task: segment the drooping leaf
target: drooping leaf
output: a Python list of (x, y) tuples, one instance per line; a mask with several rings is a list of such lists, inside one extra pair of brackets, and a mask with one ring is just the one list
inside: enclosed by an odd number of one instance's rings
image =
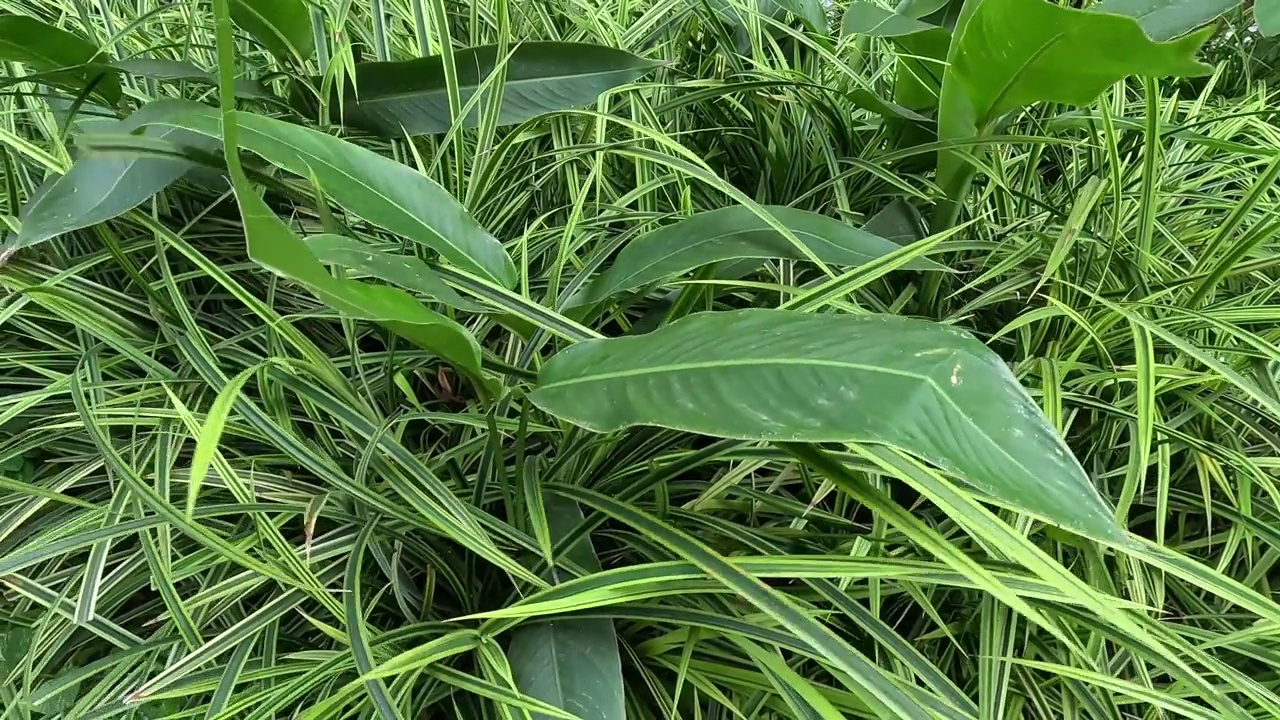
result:
[(2, 15), (0, 19), (0, 61), (20, 62), (34, 70), (43, 71), (39, 82), (63, 88), (77, 94), (92, 86), (95, 94), (112, 104), (119, 102), (121, 95), (121, 86), (118, 78), (93, 62), (99, 51), (89, 40), (26, 15)]
[[(29, 247), (71, 231), (87, 227), (119, 216), (136, 207), (177, 180), (196, 165), (176, 155), (185, 147), (211, 153), (218, 144), (206, 136), (178, 127), (150, 124), (153, 120), (169, 116), (190, 105), (187, 101), (167, 100), (147, 104), (123, 120), (94, 123), (92, 132), (100, 137), (113, 132), (130, 140), (145, 139), (172, 150), (175, 156), (145, 155), (124, 155), (84, 152), (66, 174), (51, 179), (21, 211), (22, 225), (20, 232), (3, 242), (2, 249)], [(140, 129), (141, 139), (129, 134)]]
[[(1243, 0), (1102, 0), (1088, 9), (1093, 12), (1121, 15), (1135, 18), (1148, 37), (1157, 41), (1167, 41), (1196, 30), (1240, 4)], [(1266, 4), (1267, 0), (1259, 0), (1255, 5), (1255, 14), (1258, 6)]]
[[(939, 109), (939, 141), (965, 141), (987, 131), (1004, 113), (1038, 102), (1054, 102), (1075, 105), (1089, 105), (1104, 89), (1129, 76), (1185, 76), (1203, 74), (1210, 68), (1196, 60), (1194, 55), (1209, 35), (1206, 30), (1169, 42), (1155, 42), (1146, 35), (1136, 20), (1128, 17), (1072, 9), (1041, 0), (973, 0), (964, 6), (950, 47)], [(968, 162), (959, 151), (940, 152), (938, 180), (953, 204), (968, 190)]]
[[(617, 639), (612, 621), (605, 619), (556, 619), (521, 626), (512, 635), (508, 656), (518, 689), (523, 693), (583, 718), (597, 718), (601, 720), (625, 720), (624, 684)], [(552, 540), (560, 540), (584, 520), (577, 503), (558, 495), (548, 494), (543, 499)], [(602, 569), (587, 538), (583, 538), (565, 551), (564, 557), (588, 572), (598, 572)], [(548, 720), (547, 716), (534, 713), (534, 720)]]
[[(559, 42), (526, 42), (510, 49), (498, 125), (519, 123), (548, 112), (582, 106), (595, 101), (602, 92), (639, 78), (658, 64), (615, 48), (591, 44)], [(453, 126), (443, 61), (439, 55), (398, 62), (373, 62), (356, 64), (356, 95), (348, 97), (343, 104), (344, 122), (392, 137), (444, 132)], [(454, 53), (461, 100), (465, 106), (502, 60), (495, 44), (464, 49)], [(475, 126), (483, 100), (462, 122), (467, 126)]]
[[(438, 252), (447, 262), (508, 288), (516, 284), (515, 266), (499, 242), (485, 231), (447, 191), (420, 172), (377, 153), (325, 133), (256, 114), (239, 111), (239, 146), (288, 171), (316, 182), (328, 197), (359, 217)], [(168, 122), (215, 137), (221, 136), (221, 121), (215, 109), (202, 107), (171, 118)]]
[(232, 21), (256, 39), (264, 47), (281, 60), (288, 62), (295, 57), (305, 61), (311, 58), (315, 51), (310, 12), (304, 0), (231, 0), (230, 10)]
[(864, 442), (895, 446), (950, 471), (998, 501), (1093, 538), (1116, 542), (1124, 537), (1111, 512), (1069, 450), (999, 357), (963, 331), (944, 325), (894, 316), (813, 315), (786, 311), (753, 309), (692, 315), (647, 335), (582, 342), (556, 355), (543, 368), (532, 401), (551, 415), (600, 433), (637, 425), (658, 426), (709, 435), (750, 440), (800, 442)]
[[(216, 77), (211, 71), (205, 70), (190, 62), (163, 58), (131, 58), (112, 63), (112, 67), (125, 72), (142, 77), (162, 81), (174, 82), (183, 81), (215, 86), (218, 81)], [(273, 95), (255, 81), (247, 78), (240, 78), (235, 81), (236, 95), (244, 98), (255, 99), (274, 99)]]
[[(572, 300), (573, 305), (593, 303), (620, 292), (644, 286), (710, 263), (741, 258), (786, 258), (802, 260), (806, 257), (796, 246), (746, 206), (734, 206), (698, 214), (640, 236), (621, 251), (612, 265), (577, 297)], [(898, 244), (818, 213), (780, 206), (765, 206), (766, 210), (791, 231), (821, 261), (835, 265), (856, 266), (902, 248)], [(913, 260), (906, 267), (918, 270), (938, 270), (942, 267), (927, 260)]]
[(448, 306), (473, 312), (485, 312), (483, 307), (464, 298), (443, 281), (425, 262), (416, 257), (387, 253), (360, 240), (332, 234), (321, 234), (305, 238), (307, 245), (321, 262), (342, 267), (372, 276), (397, 286), (425, 294)]
[(244, 224), (248, 255), (258, 264), (305, 287), (332, 309), (352, 319), (376, 321), (408, 340), (442, 357), (473, 377), (481, 378), (480, 349), (474, 337), (456, 322), (427, 308), (403, 290), (335, 277), (259, 196), (242, 172), (237, 167), (232, 173), (232, 181)]

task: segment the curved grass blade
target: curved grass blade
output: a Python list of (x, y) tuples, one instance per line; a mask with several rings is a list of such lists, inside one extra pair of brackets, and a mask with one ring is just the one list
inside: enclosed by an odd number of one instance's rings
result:
[(882, 671), (828, 627), (812, 617), (784, 595), (738, 567), (699, 541), (636, 508), (583, 488), (557, 485), (555, 492), (591, 507), (622, 522), (678, 556), (690, 562), (775, 620), (821, 655), (826, 663), (839, 670), (848, 687), (880, 717), (908, 720), (928, 720), (932, 716), (886, 678)]

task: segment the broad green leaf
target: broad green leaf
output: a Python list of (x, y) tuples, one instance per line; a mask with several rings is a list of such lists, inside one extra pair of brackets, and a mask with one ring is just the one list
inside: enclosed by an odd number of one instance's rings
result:
[(1272, 36), (1280, 34), (1280, 0), (1255, 0), (1253, 9), (1255, 21), (1261, 33), (1265, 36)]
[[(582, 106), (595, 101), (602, 92), (639, 78), (659, 64), (614, 48), (593, 44), (558, 42), (526, 42), (512, 48), (506, 64), (499, 124), (515, 124), (549, 112)], [(343, 104), (344, 122), (392, 137), (445, 132), (453, 126), (443, 58), (437, 55), (398, 62), (373, 62), (356, 64), (356, 95), (347, 98)], [(460, 96), (464, 105), (474, 96), (503, 59), (496, 44), (463, 49), (454, 53)], [(479, 120), (480, 101), (462, 123), (473, 127)]]
[(417, 257), (387, 253), (360, 240), (332, 234), (322, 234), (305, 238), (307, 245), (321, 262), (342, 267), (375, 277), (386, 282), (427, 295), (448, 306), (473, 312), (485, 312), (483, 307), (464, 298), (443, 281), (426, 263)]
[[(266, 268), (305, 287), (332, 309), (352, 319), (376, 321), (408, 340), (440, 356), (475, 378), (481, 378), (480, 349), (476, 339), (464, 328), (452, 320), (427, 308), (403, 290), (381, 285), (376, 285), (334, 277), (310, 250), (269, 207), (250, 184), (237, 162), (228, 164), (235, 194), (243, 220), (248, 253), (251, 259)], [(252, 135), (241, 126), (242, 138)], [(234, 117), (251, 117), (228, 110)]]
[(638, 424), (738, 439), (795, 442), (863, 442), (896, 446), (953, 473), (1003, 503), (1090, 537), (1116, 541), (1124, 537), (1108, 508), (1074, 457), (999, 357), (963, 331), (944, 325), (894, 316), (813, 315), (788, 311), (755, 309), (693, 315), (644, 336), (586, 341), (557, 354), (543, 367), (532, 400), (550, 414), (596, 432), (610, 432)]
[[(1128, 16), (1136, 19), (1143, 30), (1151, 39), (1159, 41), (1171, 40), (1201, 27), (1235, 7), (1241, 4), (1242, 0), (1102, 0), (1088, 9), (1094, 12)], [(1264, 5), (1269, 0), (1256, 0), (1255, 14), (1259, 5)]]
[[(332, 135), (252, 113), (238, 112), (239, 146), (294, 174), (314, 180), (327, 195), (354, 215), (427, 247), (452, 264), (509, 289), (517, 282), (514, 264), (499, 242), (485, 231), (447, 191), (417, 170)], [(221, 136), (221, 121), (215, 108), (202, 108), (173, 117), (168, 122), (215, 137)]]
[[(21, 232), (6, 241), (0, 248), (5, 249), (29, 247), (66, 233), (117, 217), (136, 207), (177, 180), (194, 167), (196, 163), (180, 158), (138, 154), (120, 154), (84, 152), (66, 174), (49, 180), (23, 208)], [(157, 118), (167, 117), (190, 104), (175, 100), (155, 102), (144, 106), (124, 120), (96, 122), (92, 124), (92, 134), (104, 137), (106, 133), (115, 133), (133, 139), (131, 133), (140, 130), (142, 137), (176, 153), (184, 149), (212, 152), (218, 144), (206, 136), (178, 127), (148, 124)]]
[(121, 88), (118, 77), (100, 67), (92, 64), (100, 50), (85, 38), (24, 15), (2, 15), (0, 19), (0, 61), (19, 62), (34, 70), (44, 71), (40, 81), (78, 93), (93, 85), (93, 92), (113, 105), (121, 99)]
[[(625, 720), (624, 684), (617, 640), (612, 621), (605, 619), (555, 619), (520, 626), (513, 634), (507, 654), (518, 689), (524, 694), (584, 718), (596, 718), (600, 720)], [(552, 539), (559, 540), (584, 521), (577, 503), (557, 495), (546, 495), (544, 502)], [(584, 538), (565, 551), (564, 557), (588, 572), (599, 572), (601, 568), (588, 538)], [(533, 720), (546, 720), (547, 716), (535, 714)]]
[[(131, 74), (160, 81), (176, 82), (183, 81), (217, 86), (218, 79), (211, 71), (205, 70), (192, 63), (185, 61), (160, 58), (133, 58), (112, 63), (112, 67)], [(236, 95), (250, 99), (271, 99), (275, 97), (254, 80), (242, 78), (235, 81)]]
[[(610, 268), (594, 281), (572, 305), (593, 303), (620, 292), (644, 286), (710, 263), (741, 258), (785, 258), (803, 260), (806, 256), (791, 242), (750, 209), (742, 205), (697, 214), (640, 236), (621, 251)], [(821, 261), (835, 265), (856, 266), (901, 249), (901, 245), (818, 213), (780, 206), (765, 206), (766, 210), (791, 231)], [(941, 266), (926, 260), (914, 260), (906, 266), (912, 270), (941, 270)]]
[(909, 244), (925, 237), (925, 223), (918, 210), (908, 202), (900, 198), (895, 198), (884, 208), (871, 217), (863, 226), (863, 230), (900, 244)]
[(264, 47), (283, 61), (289, 61), (296, 57), (304, 61), (310, 59), (315, 51), (310, 12), (305, 0), (231, 0), (230, 11), (232, 20), (256, 39)]
[[(964, 5), (949, 52), (939, 109), (939, 141), (965, 141), (988, 131), (1002, 115), (1037, 102), (1052, 102), (1081, 106), (1090, 104), (1104, 89), (1129, 76), (1183, 76), (1204, 74), (1210, 68), (1195, 59), (1195, 54), (1208, 36), (1207, 30), (1170, 42), (1156, 42), (1147, 37), (1136, 20), (1126, 17), (1072, 9), (1041, 0), (972, 0)], [(968, 161), (957, 151), (940, 152), (938, 180), (952, 202), (958, 202), (968, 188)]]

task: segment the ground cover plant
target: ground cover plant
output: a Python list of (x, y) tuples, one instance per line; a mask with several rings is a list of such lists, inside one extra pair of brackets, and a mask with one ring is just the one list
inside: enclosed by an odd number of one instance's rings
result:
[(642, 1), (253, 0), (6, 3), (0, 9), (4, 232), (0, 245), (0, 705), (6, 718), (1280, 718), (1280, 611), (1271, 588), (1279, 555), (1280, 406), (1275, 97), (1269, 88), (1277, 3), (1046, 0)]

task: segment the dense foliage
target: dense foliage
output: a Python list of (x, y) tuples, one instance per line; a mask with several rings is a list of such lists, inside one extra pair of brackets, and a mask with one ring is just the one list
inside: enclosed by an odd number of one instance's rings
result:
[(4, 232), (0, 264), (0, 718), (334, 718), (1247, 718), (1280, 717), (1280, 611), (1271, 586), (1280, 558), (1280, 255), (1280, 134), (1271, 91), (1280, 3), (1269, 1), (822, 0), (374, 0), (370, 3), (254, 0), (5, 2), (0, 11)]

